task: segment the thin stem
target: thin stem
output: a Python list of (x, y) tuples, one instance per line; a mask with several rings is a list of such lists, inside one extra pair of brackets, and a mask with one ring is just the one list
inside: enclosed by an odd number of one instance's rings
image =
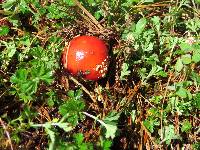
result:
[(10, 145), (11, 150), (13, 150), (13, 146), (12, 143), (9, 132), (8, 132), (7, 128), (4, 123), (2, 119), (0, 117), (0, 122), (2, 126), (5, 131), (6, 135), (8, 139), (8, 141)]
[(76, 5), (86, 14), (97, 27), (101, 30), (103, 30), (103, 26), (102, 28), (101, 24), (99, 24), (99, 23), (93, 15), (86, 9), (85, 10), (85, 6), (84, 8), (78, 0), (73, 0)]
[[(46, 126), (45, 122), (44, 124), (32, 124), (29, 126), (34, 127), (45, 127)], [(59, 126), (59, 123), (50, 123), (51, 126)]]
[(106, 124), (101, 120), (100, 120), (96, 117), (86, 112), (82, 112), (82, 113), (91, 118), (97, 121), (102, 125), (105, 127), (106, 127)]
[(80, 86), (81, 86), (82, 90), (89, 95), (89, 96), (94, 103), (98, 103), (97, 102), (93, 95), (91, 95), (91, 94), (80, 82), (73, 77), (71, 76), (69, 76), (69, 80), (70, 79), (75, 83)]
[[(167, 87), (164, 93), (164, 96), (162, 100), (161, 112), (160, 123), (161, 121), (160, 125), (161, 123), (161, 140), (163, 140), (163, 111), (165, 99), (167, 95), (167, 89), (168, 91)], [(171, 79), (172, 75), (170, 74), (166, 87), (170, 86), (169, 85), (169, 83)]]

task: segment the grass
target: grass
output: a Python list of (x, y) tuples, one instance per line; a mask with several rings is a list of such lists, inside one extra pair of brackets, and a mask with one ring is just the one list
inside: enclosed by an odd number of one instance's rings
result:
[[(101, 149), (105, 150), (114, 149), (178, 149), (199, 149), (200, 145), (199, 129), (200, 87), (200, 37), (199, 0), (183, 0), (171, 1), (149, 0), (90, 0), (86, 1), (80, 0), (55, 0), (51, 1), (41, 0), (4, 0), (0, 5), (0, 46), (1, 50), (0, 61), (0, 149), (59, 149), (79, 149), (84, 150)], [(71, 39), (79, 35), (91, 35), (96, 36), (104, 40), (109, 48), (110, 60), (109, 70), (105, 78), (98, 81), (88, 81), (81, 78), (72, 76), (64, 70), (60, 60), (61, 52)]]

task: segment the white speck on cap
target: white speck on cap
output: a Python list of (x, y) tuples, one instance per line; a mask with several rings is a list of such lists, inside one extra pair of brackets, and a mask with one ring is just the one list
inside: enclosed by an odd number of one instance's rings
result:
[(83, 59), (84, 57), (84, 52), (79, 51), (77, 52), (76, 53), (76, 60), (78, 61)]

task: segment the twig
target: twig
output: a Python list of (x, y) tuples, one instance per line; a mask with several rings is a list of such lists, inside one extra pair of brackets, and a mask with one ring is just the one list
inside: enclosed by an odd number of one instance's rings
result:
[(9, 89), (6, 89), (0, 96), (0, 98), (6, 93)]
[(102, 125), (105, 127), (107, 126), (103, 121), (92, 115), (86, 112), (82, 112), (82, 113), (91, 118), (95, 120), (96, 121), (97, 121)]
[(91, 94), (80, 82), (73, 77), (71, 76), (69, 76), (70, 81), (71, 80), (76, 84), (80, 86), (81, 86), (81, 87), (85, 93), (86, 93), (90, 96), (91, 100), (95, 103), (97, 103), (97, 102), (93, 95), (91, 95)]
[(86, 14), (97, 27), (101, 30), (103, 30), (103, 26), (100, 24), (99, 23), (91, 13), (86, 10), (88, 9), (85, 9), (85, 6), (84, 8), (78, 0), (73, 0), (76, 5)]
[[(163, 96), (162, 103), (161, 114), (160, 118), (161, 130), (161, 140), (163, 140), (163, 110), (165, 99), (166, 98), (168, 89), (166, 88), (164, 94), (164, 98)], [(168, 79), (166, 87), (168, 87), (169, 85), (169, 83), (172, 77), (172, 76), (171, 72), (170, 75)]]
[(152, 107), (156, 108), (156, 106), (152, 104), (149, 100), (150, 99), (146, 99), (142, 94), (139, 95)]
[(143, 8), (156, 7), (166, 7), (171, 5), (169, 4), (152, 4), (150, 5), (140, 5), (130, 6), (133, 8)]
[(149, 133), (149, 132), (144, 125), (143, 122), (140, 122), (143, 129), (147, 134), (153, 144), (154, 144), (156, 150), (158, 148), (158, 144), (156, 144), (152, 136), (151, 137), (151, 133)]
[(10, 145), (11, 150), (13, 150), (13, 146), (12, 143), (9, 132), (8, 131), (2, 119), (0, 117), (0, 123), (5, 131), (7, 137)]

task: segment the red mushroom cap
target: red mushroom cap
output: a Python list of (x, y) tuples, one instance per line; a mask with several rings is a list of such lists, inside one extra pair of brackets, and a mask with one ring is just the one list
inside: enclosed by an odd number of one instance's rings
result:
[(82, 77), (89, 80), (97, 80), (105, 76), (107, 72), (109, 60), (108, 51), (106, 44), (101, 40), (96, 37), (92, 36), (78, 36), (80, 37), (76, 37), (70, 41), (69, 45), (64, 50), (62, 58), (62, 61), (64, 68), (68, 70), (71, 74), (76, 76), (80, 74), (84, 76)]

